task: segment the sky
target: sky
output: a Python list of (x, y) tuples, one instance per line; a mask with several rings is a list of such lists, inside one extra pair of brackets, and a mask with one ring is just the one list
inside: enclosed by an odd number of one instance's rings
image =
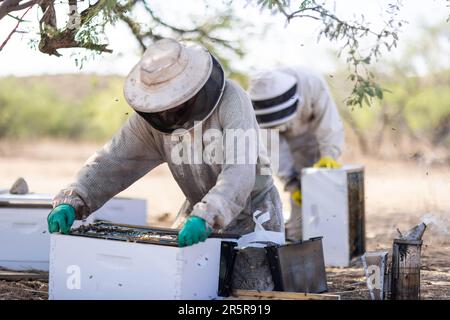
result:
[[(253, 25), (249, 36), (245, 41), (246, 57), (234, 62), (234, 66), (243, 71), (250, 72), (260, 69), (267, 69), (280, 65), (305, 65), (324, 73), (333, 71), (336, 65), (336, 44), (330, 43), (325, 39), (317, 42), (318, 23), (308, 19), (294, 19), (287, 26), (284, 17), (278, 14), (273, 15), (266, 11), (262, 12), (257, 8), (247, 4), (247, 0), (233, 0), (232, 5), (241, 19)], [(107, 30), (110, 46), (115, 51), (111, 54), (104, 54), (86, 62), (81, 70), (75, 65), (76, 51), (70, 49), (62, 50), (63, 57), (52, 57), (41, 53), (32, 47), (28, 39), (31, 34), (15, 34), (0, 54), (0, 76), (14, 75), (19, 76), (68, 73), (89, 73), (126, 75), (139, 58), (139, 48), (125, 25), (119, 24)], [(418, 30), (425, 24), (430, 24), (446, 20), (450, 12), (443, 0), (430, 0), (425, 2), (414, 0), (404, 0), (400, 18), (410, 22), (404, 26), (400, 35), (400, 47), (413, 39)], [(182, 20), (189, 15), (201, 16), (211, 12), (213, 8), (205, 6), (205, 2), (212, 3), (212, 1), (198, 0), (153, 0), (152, 5), (157, 12), (164, 12), (163, 16), (168, 22), (184, 24), (189, 20)], [(349, 18), (363, 14), (375, 28), (382, 23), (381, 14), (386, 5), (395, 0), (339, 0), (334, 3), (338, 16)], [(0, 43), (4, 40), (15, 25), (16, 21), (8, 17), (0, 21)], [(39, 12), (31, 10), (26, 17), (35, 23)], [(216, 1), (215, 6), (222, 8), (229, 5), (229, 1)], [(264, 37), (259, 36), (259, 30), (266, 26), (268, 30)], [(396, 52), (385, 55), (395, 57)], [(299, 1), (291, 1), (294, 6)]]

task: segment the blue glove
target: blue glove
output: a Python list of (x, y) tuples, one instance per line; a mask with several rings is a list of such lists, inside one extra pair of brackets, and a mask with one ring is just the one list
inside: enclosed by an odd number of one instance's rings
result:
[(75, 219), (75, 209), (71, 206), (67, 204), (62, 204), (53, 209), (48, 216), (47, 220), (48, 222), (48, 229), (50, 233), (59, 232), (66, 234), (68, 234), (73, 223)]
[(207, 224), (205, 220), (199, 217), (195, 216), (190, 216), (186, 221), (178, 235), (178, 242), (180, 247), (190, 246), (199, 242), (205, 241), (212, 232), (212, 229)]

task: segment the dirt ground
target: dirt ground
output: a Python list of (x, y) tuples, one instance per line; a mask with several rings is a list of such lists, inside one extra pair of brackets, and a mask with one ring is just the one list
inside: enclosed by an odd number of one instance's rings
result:
[[(365, 164), (366, 224), (367, 251), (382, 250), (390, 250), (397, 228), (403, 232), (424, 220), (434, 222), (428, 225), (422, 250), (421, 293), (422, 299), (450, 299), (450, 165), (431, 165), (423, 161), (377, 160), (355, 155), (348, 153), (341, 162)], [(23, 177), (27, 180), (32, 192), (57, 192), (61, 187), (70, 182), (77, 170), (99, 145), (95, 144), (69, 144), (64, 142), (40, 141), (35, 143), (0, 142), (0, 189), (9, 187), (17, 177)], [(144, 198), (148, 201), (149, 223), (153, 225), (169, 226), (183, 199), (181, 192), (171, 177), (167, 167), (163, 165), (157, 168), (126, 190), (120, 195)], [(328, 292), (340, 294), (342, 299), (369, 299), (360, 261), (356, 259), (350, 268), (327, 268)], [(39, 281), (23, 281), (9, 282), (0, 280), (0, 299), (47, 299), (47, 283)], [(287, 194), (282, 193), (285, 215), (288, 216)]]

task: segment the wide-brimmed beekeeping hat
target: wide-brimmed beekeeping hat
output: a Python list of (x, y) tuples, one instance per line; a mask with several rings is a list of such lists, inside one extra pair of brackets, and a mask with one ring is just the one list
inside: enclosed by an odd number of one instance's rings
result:
[(126, 100), (132, 108), (139, 112), (152, 113), (168, 110), (182, 104), (191, 98), (205, 85), (211, 74), (213, 63), (213, 58), (207, 50), (199, 45), (192, 44), (186, 45), (178, 42), (172, 39), (162, 39), (154, 43), (147, 48), (140, 61), (136, 64), (127, 77), (124, 88), (124, 95)]
[(297, 115), (299, 105), (301, 105), (301, 98), (298, 93), (297, 86), (297, 80), (293, 75), (280, 71), (265, 71), (257, 74), (251, 78), (248, 92), (249, 92), (258, 122), (261, 128), (273, 128), (285, 124)]

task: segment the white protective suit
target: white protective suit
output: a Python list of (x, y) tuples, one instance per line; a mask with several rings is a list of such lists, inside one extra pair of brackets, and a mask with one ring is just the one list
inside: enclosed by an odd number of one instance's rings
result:
[[(322, 157), (329, 156), (336, 159), (341, 155), (344, 142), (344, 134), (343, 125), (336, 106), (325, 81), (322, 76), (308, 69), (300, 67), (289, 67), (278, 70), (294, 76), (297, 80), (297, 90), (302, 99), (303, 103), (300, 107), (296, 116), (288, 124), (286, 131), (280, 133), (280, 152), (278, 177), (285, 183), (295, 176), (300, 176), (302, 168), (311, 166)], [(287, 239), (301, 240), (301, 208), (291, 200), (291, 216), (286, 225)]]
[[(271, 218), (263, 225), (266, 230), (284, 232), (281, 204), (278, 192), (274, 186), (272, 176), (260, 174), (261, 168), (269, 166), (268, 155), (263, 147), (256, 151), (257, 164), (174, 164), (171, 159), (174, 146), (179, 145), (180, 141), (151, 127), (145, 120), (135, 113), (110, 141), (90, 158), (78, 173), (76, 181), (63, 190), (55, 197), (53, 205), (70, 204), (75, 208), (78, 219), (82, 219), (99, 208), (108, 200), (163, 162), (167, 162), (172, 174), (186, 197), (186, 201), (180, 213), (181, 216), (193, 215), (204, 219), (216, 230), (243, 235), (253, 231), (254, 225), (252, 213), (258, 210), (262, 212), (270, 212)], [(201, 123), (203, 133), (210, 128), (223, 132), (227, 129), (259, 130), (250, 99), (238, 85), (231, 81), (227, 80), (224, 94), (220, 103), (209, 117)], [(233, 284), (234, 288), (269, 290), (274, 287), (264, 250), (247, 249), (237, 255)], [(193, 136), (194, 130), (190, 130), (185, 136), (180, 136), (180, 140)], [(203, 141), (203, 149), (207, 150), (211, 141)]]

